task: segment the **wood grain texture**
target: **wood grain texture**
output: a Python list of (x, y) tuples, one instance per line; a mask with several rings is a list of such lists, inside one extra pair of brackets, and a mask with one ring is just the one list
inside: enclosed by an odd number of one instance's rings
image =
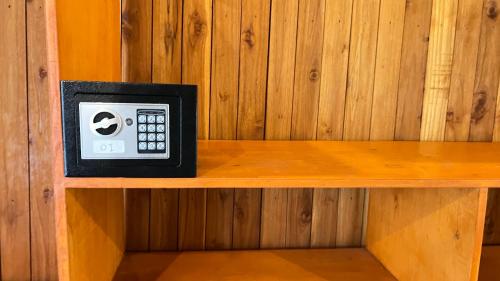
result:
[(52, 166), (51, 154), (46, 152), (51, 150), (50, 136), (47, 132), (49, 125), (46, 121), (50, 119), (49, 89), (48, 91), (47, 45), (45, 21), (45, 1), (35, 0), (26, 3), (27, 52), (28, 104), (29, 149), (30, 193), (31, 265), (31, 280), (57, 280), (57, 266), (54, 209), (54, 190), (52, 170), (48, 168)]
[(291, 136), (292, 139), (308, 140), (316, 138), (316, 134), (320, 86), (323, 37), (325, 0), (314, 0), (312, 1), (300, 1), (297, 28), (297, 40), (295, 68), (295, 75), (293, 97)]
[(398, 91), (400, 72), (401, 55), (403, 36), (405, 11), (407, 0), (381, 0), (380, 7), (380, 13), (377, 46), (376, 62), (374, 83), (372, 112), (370, 130), (370, 140), (391, 140), (394, 138), (396, 119), (396, 115)]
[(500, 189), (490, 189), (489, 191), (485, 223), (483, 244), (487, 245), (496, 245), (500, 244)]
[(259, 248), (260, 242), (261, 211), (262, 189), (235, 189), (234, 208), (233, 234), (232, 249), (255, 249)]
[(354, 0), (353, 7), (351, 34), (351, 42), (349, 56), (348, 83), (346, 98), (343, 140), (369, 140), (372, 106), (377, 42), (380, 2), (379, 0), (372, 0), (368, 1)]
[(375, 259), (364, 249), (336, 249), (334, 250), (318, 250), (228, 251), (169, 253), (133, 253), (126, 256), (120, 267), (114, 280), (178, 280), (182, 281), (191, 280), (239, 280), (243, 281), (258, 280), (288, 280), (307, 281), (334, 280), (357, 281), (367, 280), (378, 281), (395, 281), (396, 279)]
[(238, 93), (239, 61), (240, 45), (241, 0), (232, 1), (230, 0), (216, 0), (214, 4), (213, 33), (212, 58), (212, 71), (210, 109), (210, 139), (236, 139), (237, 127)]
[(500, 281), (500, 275), (498, 275), (498, 268), (500, 265), (500, 246), (490, 246), (488, 247), (484, 247), (482, 251), (481, 263), (479, 277), (478, 281)]
[(469, 137), (469, 133), (474, 86), (475, 68), (470, 66), (476, 65), (478, 54), (478, 47), (481, 24), (482, 9), (483, 5), (482, 1), (469, 0), (459, 1), (457, 17), (454, 53), (451, 76), (449, 98), (447, 108), (446, 119), (445, 140), (450, 141), (467, 141)]
[(484, 2), (479, 49), (475, 80), (471, 121), (470, 134), (469, 140), (474, 141), (491, 141), (495, 117), (495, 109), (498, 92), (500, 72), (500, 20), (497, 15), (500, 6), (500, 2), (496, 0), (488, 0)]
[(206, 204), (207, 198), (205, 189), (193, 189), (189, 190), (181, 188), (179, 198), (179, 208), (178, 239), (178, 250), (201, 250), (205, 248), (206, 209)]
[(156, 190), (151, 190), (151, 206), (149, 226), (150, 230), (149, 231), (150, 250), (155, 251), (170, 251), (177, 250), (178, 242), (177, 236), (178, 234), (179, 199), (179, 189), (158, 189)]
[(198, 121), (198, 139), (208, 139), (209, 133), (210, 82), (212, 29), (212, 0), (191, 0), (183, 2), (183, 20), (182, 59), (182, 83), (187, 84), (193, 84), (197, 85)]
[(286, 247), (291, 248), (306, 248), (310, 247), (311, 234), (311, 230), (313, 190), (306, 188), (299, 188), (297, 189), (289, 189), (288, 192), (287, 217), (286, 226)]
[(403, 42), (401, 59), (397, 109), (396, 117), (395, 140), (420, 140), (421, 118), (425, 79), (429, 38), (432, 9), (432, 1), (407, 1), (405, 12), (405, 18), (403, 36)]
[(311, 247), (316, 248), (334, 248), (336, 245), (337, 221), (338, 209), (338, 202), (339, 190), (335, 189), (314, 189), (313, 194), (312, 221), (311, 232)]
[(319, 104), (317, 131), (317, 139), (322, 140), (341, 140), (343, 135), (344, 115), (345, 98), (347, 85), (347, 75), (349, 54), (351, 25), (352, 8), (353, 0), (346, 1), (325, 1), (325, 17), (322, 59), (321, 82)]
[(305, 186), (319, 188), (345, 187), (350, 188), (386, 188), (390, 187), (409, 188), (470, 188), (500, 186), (500, 143), (434, 142), (371, 142), (299, 141), (198, 141), (198, 176), (194, 178), (65, 178), (63, 183), (66, 188), (80, 187), (85, 188), (207, 188), (301, 188)]
[(149, 250), (149, 241), (150, 203), (150, 190), (146, 189), (135, 189), (133, 190), (126, 190), (125, 200), (126, 216), (126, 244), (127, 250), (136, 251), (140, 251)]
[(362, 242), (363, 230), (364, 205), (366, 190), (360, 189), (341, 189), (339, 192), (339, 196), (337, 225), (336, 246), (341, 247), (346, 247), (361, 246)]
[(57, 23), (60, 77), (61, 80), (119, 81), (121, 81), (121, 34), (120, 30), (121, 22), (121, 1), (101, 1), (103, 0), (71, 1), (57, 0)]
[(294, 86), (294, 74), (296, 62), (295, 58), (296, 50), (298, 11), (299, 0), (276, 0), (271, 2), (271, 20), (269, 46), (269, 62), (267, 92), (266, 122), (265, 131), (265, 135), (266, 139), (282, 139), (286, 140), (290, 139), (291, 131), (292, 106)]
[(422, 124), (420, 136), (420, 140), (432, 140), (436, 141), (444, 139), (448, 100), (450, 89), (452, 65), (453, 60), (456, 24), (457, 20), (458, 0), (450, 1), (433, 1), (433, 9), (430, 34), (425, 86), (422, 119)]
[[(182, 8), (183, 4), (183, 0), (153, 0), (152, 13), (152, 81), (163, 83), (181, 83), (182, 67), (182, 27), (183, 13)], [(143, 7), (148, 8), (147, 5)]]
[(262, 195), (262, 212), (260, 242), (260, 248), (284, 248), (286, 244), (286, 227), (287, 213), (288, 191), (289, 190), (281, 188), (282, 189), (264, 189)]
[(270, 8), (271, 0), (246, 0), (242, 1), (240, 47), (239, 70), (238, 108), (237, 129), (237, 139), (264, 139), (264, 134), (266, 99), (267, 71), (269, 27)]
[(121, 34), (122, 42), (122, 80), (129, 82), (151, 82), (152, 78), (152, 25), (151, 21), (152, 17), (152, 4), (153, 0), (142, 1), (136, 0), (122, 0)]
[(69, 268), (70, 272), (68, 280), (75, 281), (85, 280), (92, 281), (100, 281), (111, 280), (123, 257), (125, 246), (124, 206), (123, 191), (118, 189), (105, 189), (95, 190), (73, 189), (66, 191), (67, 220), (68, 228), (68, 241), (67, 250), (69, 253)]
[[(367, 240), (367, 249), (378, 258), (387, 269), (393, 273), (398, 280), (477, 280), (477, 272), (481, 247), (482, 230), (484, 225), (484, 212), (486, 205), (487, 189), (414, 190), (389, 189), (385, 190), (372, 190), (370, 200)], [(448, 253), (442, 256), (438, 253)]]
[(29, 280), (31, 276), (30, 249), (30, 211), (28, 127), (27, 85), (26, 22), (26, 7), (23, 1), (8, 2), (4, 1), (0, 5), (0, 29), (2, 48), (0, 55), (0, 64), (3, 68), (0, 72), (0, 134), (1, 138), (0, 147), (0, 254), (0, 280)]
[(233, 227), (233, 216), (234, 194), (234, 189), (212, 189), (207, 191), (206, 223), (205, 238), (205, 248), (209, 250), (224, 249), (229, 249), (232, 247)]

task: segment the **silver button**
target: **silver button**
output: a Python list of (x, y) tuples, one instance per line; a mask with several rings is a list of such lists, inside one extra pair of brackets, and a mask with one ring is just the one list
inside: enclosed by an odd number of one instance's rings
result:
[(157, 132), (164, 132), (165, 130), (165, 125), (157, 125), (156, 128)]
[(156, 122), (159, 123), (163, 123), (164, 121), (164, 116), (162, 115), (160, 115), (156, 117)]
[(165, 134), (161, 133), (159, 133), (156, 135), (156, 139), (159, 141), (164, 141), (165, 139)]
[(139, 150), (146, 150), (147, 146), (146, 142), (139, 142)]
[(147, 128), (145, 124), (140, 124), (138, 128), (138, 131), (141, 132), (146, 132), (146, 128)]
[(145, 133), (140, 133), (138, 136), (139, 141), (145, 141), (146, 139), (147, 138)]
[(156, 139), (156, 134), (154, 133), (148, 133), (148, 137), (147, 135), (148, 141), (155, 141)]
[(148, 150), (155, 150), (156, 148), (156, 143), (154, 142), (148, 142)]
[(148, 115), (147, 119), (148, 123), (155, 123), (156, 119), (154, 115)]
[(157, 127), (153, 124), (149, 124), (147, 128), (148, 132), (155, 132), (155, 127)]
[(158, 142), (157, 145), (157, 149), (159, 150), (163, 150), (165, 147), (165, 143), (163, 142)]
[(145, 123), (147, 119), (146, 120), (146, 115), (139, 115), (138, 118), (138, 122), (141, 123)]

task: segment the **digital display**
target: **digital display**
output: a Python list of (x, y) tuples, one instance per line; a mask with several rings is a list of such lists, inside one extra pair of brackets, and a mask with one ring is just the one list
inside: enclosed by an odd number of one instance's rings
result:
[(94, 153), (103, 154), (120, 154), (125, 153), (125, 142), (122, 140), (94, 140), (93, 143), (93, 151)]

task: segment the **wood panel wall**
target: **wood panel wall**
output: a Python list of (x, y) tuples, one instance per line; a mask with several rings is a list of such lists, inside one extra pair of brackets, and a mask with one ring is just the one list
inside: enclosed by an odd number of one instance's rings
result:
[[(204, 139), (237, 139), (408, 140), (490, 141), (498, 135), (500, 107), (496, 107), (500, 75), (498, 0), (409, 1), (401, 0), (351, 0), (345, 1), (307, 0), (199, 0), (195, 1), (169, 0), (122, 0), (122, 79), (127, 80), (199, 84), (199, 138)], [(128, 193), (128, 249), (133, 250), (157, 250), (360, 246), (363, 242), (369, 193), (363, 190), (266, 189), (243, 190), (139, 190)], [(499, 217), (498, 196), (492, 191), (486, 230), (486, 243), (500, 243), (498, 231), (500, 223), (493, 218)]]
[[(189, 0), (140, 0), (78, 1), (57, 1), (60, 39), (61, 78), (68, 79), (143, 81), (197, 84), (199, 93), (199, 137), (203, 139), (272, 139), (394, 140), (500, 141), (500, 136), (500, 32), (497, 0), (353, 0), (339, 1), (317, 0)], [(139, 190), (127, 194), (127, 218), (128, 248), (134, 250), (214, 249), (229, 248), (337, 247), (361, 244), (366, 223), (365, 212), (369, 194), (361, 190), (313, 190), (305, 188), (296, 190)], [(43, 0), (7, 1), (0, 2), (0, 39), (3, 47), (0, 53), (0, 206), (0, 274), (2, 280), (56, 280), (51, 184), (47, 137), (47, 99)], [(490, 190), (484, 241), (488, 244), (500, 244), (500, 192)]]

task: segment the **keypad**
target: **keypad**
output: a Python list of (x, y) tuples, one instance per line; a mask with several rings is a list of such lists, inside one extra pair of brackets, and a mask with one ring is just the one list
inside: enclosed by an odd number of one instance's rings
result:
[(137, 111), (137, 122), (138, 124), (137, 129), (138, 153), (166, 153), (166, 142), (165, 131), (167, 127), (166, 121), (167, 119), (165, 110), (139, 109)]

